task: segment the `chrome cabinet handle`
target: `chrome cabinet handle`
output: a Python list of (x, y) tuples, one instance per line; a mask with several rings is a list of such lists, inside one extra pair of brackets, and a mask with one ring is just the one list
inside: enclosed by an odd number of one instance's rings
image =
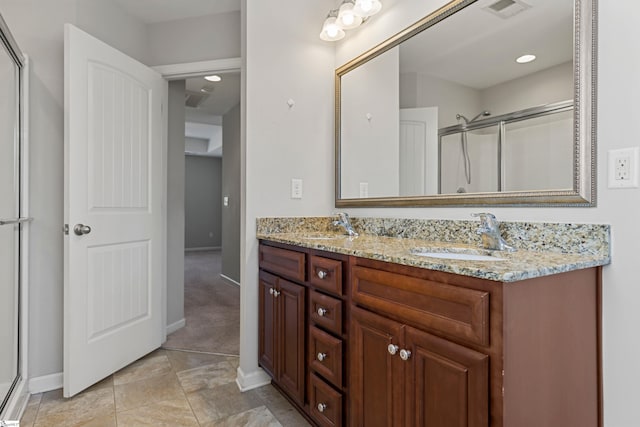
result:
[(271, 295), (274, 295), (274, 290), (275, 289), (271, 288), (270, 287), (269, 292)]
[(85, 235), (90, 233), (91, 231), (91, 227), (87, 225), (81, 224), (76, 224), (73, 229), (75, 234), (79, 236)]
[(274, 290), (273, 295), (274, 297), (278, 297), (280, 295), (280, 291)]
[(327, 354), (325, 353), (319, 352), (316, 357), (318, 361), (322, 362), (323, 361), (327, 358)]
[(319, 307), (317, 310), (317, 312), (318, 316), (323, 317), (327, 314), (327, 310), (325, 308)]
[(322, 413), (326, 410), (327, 406), (327, 405), (323, 403), (319, 403), (317, 406), (318, 411)]
[(403, 361), (407, 361), (411, 356), (411, 351), (403, 349), (401, 350), (400, 351), (400, 357)]
[(318, 278), (323, 279), (324, 279), (328, 276), (328, 272), (327, 272), (323, 270), (318, 270), (317, 274)]
[(19, 217), (21, 218), (1, 219), (0, 220), (0, 226), (5, 225), (18, 224), (32, 221), (33, 219), (34, 218), (26, 217)]
[(389, 344), (387, 348), (387, 349), (390, 355), (395, 355), (399, 349), (399, 347), (398, 346), (393, 344)]

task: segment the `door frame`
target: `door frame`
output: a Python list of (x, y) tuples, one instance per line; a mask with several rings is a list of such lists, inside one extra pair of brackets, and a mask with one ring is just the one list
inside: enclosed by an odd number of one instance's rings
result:
[[(240, 57), (229, 58), (214, 60), (153, 66), (151, 68), (160, 74), (165, 80), (169, 81), (178, 80), (210, 74), (234, 71), (242, 72), (242, 61)], [(180, 321), (181, 325), (175, 328), (175, 325), (167, 325), (168, 283), (165, 283), (163, 294), (163, 307), (164, 315), (163, 336), (163, 342), (166, 341), (166, 335), (178, 329), (184, 325), (184, 318)], [(167, 141), (165, 148), (164, 176), (168, 177), (168, 146), (169, 148), (167, 127), (168, 123), (168, 107), (163, 109), (164, 131), (164, 136)], [(167, 236), (168, 218), (168, 186), (166, 183), (164, 187), (165, 213), (165, 231), (164, 235)], [(165, 238), (163, 252), (168, 265), (169, 265), (168, 240)], [(244, 200), (244, 189), (241, 185), (241, 192), (242, 200)], [(241, 227), (244, 227), (244, 216), (241, 219)], [(241, 241), (241, 253), (244, 248)], [(169, 276), (165, 270), (165, 277)], [(241, 302), (242, 300), (242, 287), (241, 289)], [(167, 96), (164, 100), (168, 100)]]

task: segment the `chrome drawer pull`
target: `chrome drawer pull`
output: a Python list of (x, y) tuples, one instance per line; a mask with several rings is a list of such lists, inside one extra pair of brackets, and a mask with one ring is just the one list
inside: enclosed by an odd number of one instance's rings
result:
[(278, 297), (280, 295), (280, 291), (274, 290), (273, 295), (274, 297)]
[(328, 272), (327, 272), (323, 270), (318, 270), (317, 274), (318, 278), (323, 279), (324, 279), (328, 276)]
[(271, 288), (270, 287), (269, 292), (271, 295), (274, 295), (274, 290), (275, 289)]
[(327, 354), (325, 353), (319, 352), (316, 357), (317, 357), (317, 360), (321, 362), (325, 360), (327, 358)]
[(325, 309), (321, 307), (320, 306), (317, 310), (317, 312), (318, 316), (323, 317), (327, 314), (328, 311)]
[(398, 346), (393, 344), (389, 344), (387, 349), (388, 349), (389, 354), (394, 355), (398, 352), (399, 348)]
[(327, 405), (323, 403), (319, 403), (317, 406), (318, 411), (322, 413), (326, 410), (327, 406)]

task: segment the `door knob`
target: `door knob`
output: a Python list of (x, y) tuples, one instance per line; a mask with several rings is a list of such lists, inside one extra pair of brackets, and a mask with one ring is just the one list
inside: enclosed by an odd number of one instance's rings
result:
[(81, 224), (76, 224), (74, 227), (74, 233), (79, 236), (86, 235), (84, 234), (89, 234), (91, 231), (91, 227), (87, 225)]

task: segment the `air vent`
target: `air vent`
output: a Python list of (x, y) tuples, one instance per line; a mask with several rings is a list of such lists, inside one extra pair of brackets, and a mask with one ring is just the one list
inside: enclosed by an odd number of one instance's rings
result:
[(503, 19), (507, 19), (512, 17), (532, 7), (521, 0), (499, 0), (482, 9), (490, 13)]
[(185, 105), (194, 108), (198, 108), (210, 95), (207, 93), (187, 91), (185, 93)]

